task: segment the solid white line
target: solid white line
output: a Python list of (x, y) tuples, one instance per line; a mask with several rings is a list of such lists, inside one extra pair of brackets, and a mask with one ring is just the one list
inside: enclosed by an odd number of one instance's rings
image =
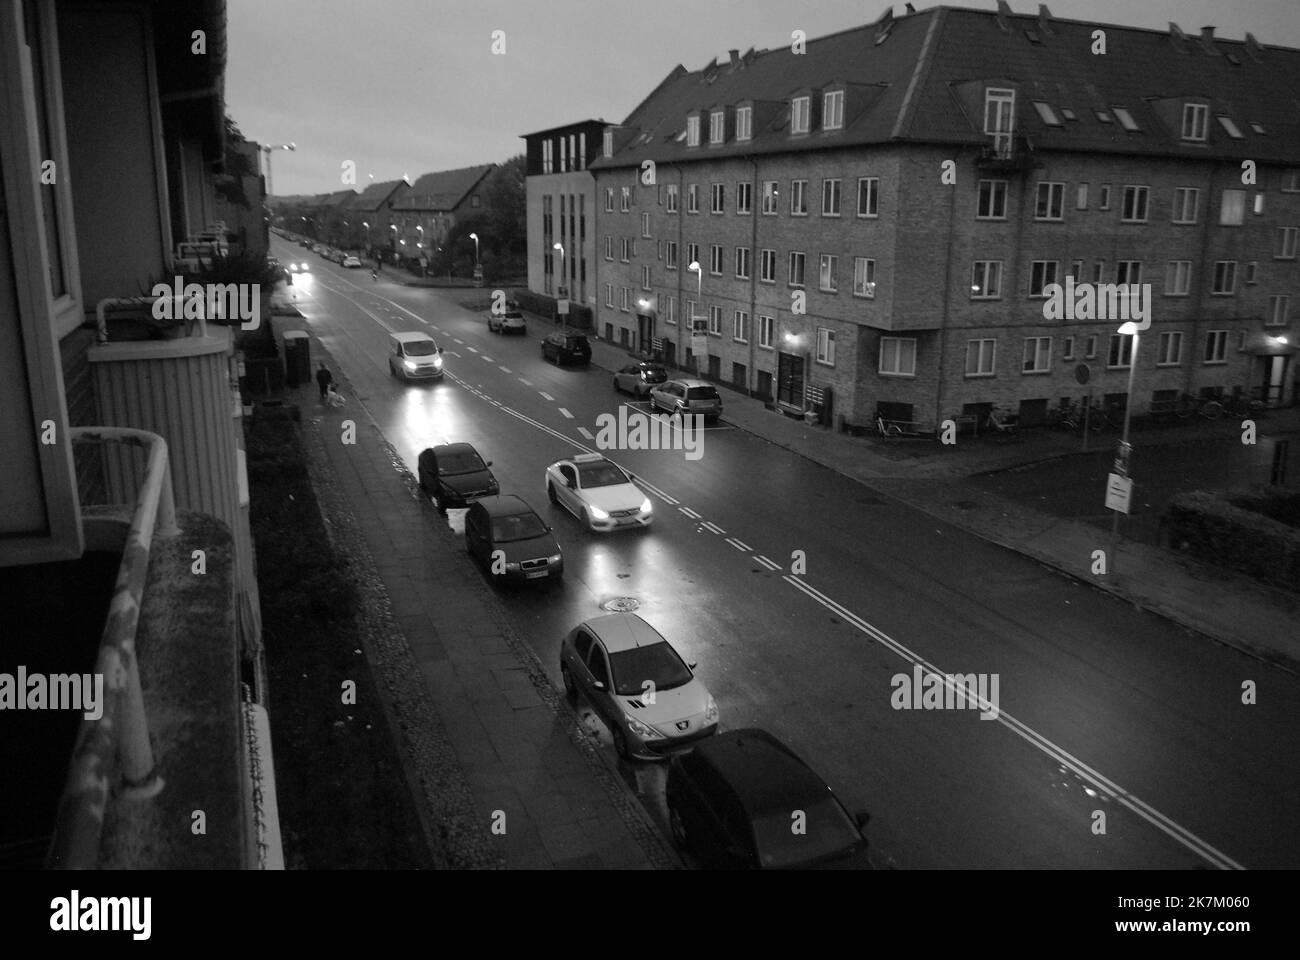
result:
[[(1242, 866), (1214, 847), (1109, 779), (1000, 708), (996, 720), (1038, 749), (1110, 797), (1220, 869), (1243, 870)], [(948, 685), (947, 675), (919, 655), (797, 577), (785, 575), (783, 579), (875, 640), (912, 666), (920, 665), (924, 671), (942, 677)], [(979, 705), (982, 710), (993, 705), (981, 701)]]
[(688, 508), (683, 507), (679, 507), (679, 512), (692, 519), (701, 519), (701, 515)]
[(680, 502), (644, 479), (638, 476), (636, 481), (642, 486), (671, 505), (678, 505)]
[(540, 396), (547, 401), (554, 402), (554, 398), (550, 395), (544, 392), (539, 391)]
[(745, 552), (749, 551), (751, 548), (735, 538), (727, 538), (727, 542), (740, 551)]
[(710, 522), (706, 521), (702, 521), (701, 526), (709, 531), (718, 535), (725, 535), (725, 530)]
[(585, 439), (594, 441), (594, 436), (589, 429), (583, 426), (576, 427), (576, 429)]
[(565, 408), (561, 407), (557, 409), (565, 418), (570, 419), (574, 419), (574, 415)]
[(778, 565), (769, 560), (765, 557), (761, 555), (753, 555), (751, 558), (770, 571), (775, 571), (781, 569)]

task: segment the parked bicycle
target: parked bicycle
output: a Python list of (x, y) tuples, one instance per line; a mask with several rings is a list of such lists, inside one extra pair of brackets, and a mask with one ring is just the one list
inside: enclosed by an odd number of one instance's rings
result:
[(1225, 412), (1229, 415), (1235, 417), (1260, 417), (1265, 409), (1264, 403), (1255, 397), (1249, 397), (1242, 392), (1226, 399), (1224, 403)]
[(1049, 427), (1074, 432), (1080, 432), (1083, 428), (1083, 417), (1081, 409), (1077, 403), (1071, 401), (1060, 405), (1048, 413), (1047, 423)]
[(900, 425), (891, 421), (885, 420), (882, 415), (877, 414), (876, 424), (879, 435), (886, 438), (894, 438), (902, 436), (903, 432)]
[(1189, 394), (1184, 394), (1177, 412), (1178, 418), (1186, 420), (1196, 414), (1207, 420), (1217, 420), (1225, 411), (1224, 404), (1216, 397), (1200, 398), (1193, 397)]

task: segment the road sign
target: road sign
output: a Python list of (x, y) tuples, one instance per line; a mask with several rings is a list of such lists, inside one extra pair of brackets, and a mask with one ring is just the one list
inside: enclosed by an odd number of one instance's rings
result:
[(1085, 363), (1079, 363), (1075, 369), (1074, 374), (1076, 381), (1080, 384), (1088, 384), (1090, 377), (1090, 367)]
[(1133, 483), (1131, 479), (1116, 473), (1110, 473), (1108, 479), (1105, 503), (1106, 508), (1126, 514), (1130, 513), (1130, 506)]
[(1117, 442), (1116, 456), (1113, 462), (1113, 472), (1124, 477), (1128, 477), (1130, 469), (1132, 445), (1124, 441)]
[(473, 282), (476, 287), (483, 287), (483, 273), (481, 265), (476, 265), (473, 274)]
[(557, 302), (557, 313), (562, 316), (569, 314), (569, 299), (559, 299)]
[(708, 350), (708, 340), (707, 336), (692, 336), (691, 341), (691, 350), (698, 364), (701, 357), (707, 354)]

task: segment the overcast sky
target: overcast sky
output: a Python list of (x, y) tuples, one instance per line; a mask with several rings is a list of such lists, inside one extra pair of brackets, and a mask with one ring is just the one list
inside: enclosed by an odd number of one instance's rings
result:
[[(876, 21), (886, 7), (885, 0), (547, 0), (228, 0), (227, 108), (246, 137), (268, 144), (295, 142), (296, 150), (273, 154), (273, 189), (277, 195), (345, 190), (339, 174), (344, 160), (356, 162), (358, 190), (370, 182), (503, 160), (524, 150), (520, 135), (587, 118), (622, 121), (678, 63), (693, 71), (730, 50), (788, 45), (792, 29), (802, 29), (812, 38)], [(1300, 48), (1300, 0), (1049, 0), (1047, 7), (1058, 17), (1163, 29), (1173, 20), (1188, 34), (1214, 24), (1217, 36), (1241, 40), (1248, 30), (1265, 44)], [(1010, 0), (1014, 13), (1037, 12), (1037, 0)], [(505, 55), (492, 55), (492, 34), (505, 32)], [(970, 0), (955, 6), (995, 10), (995, 0)], [(918, 10), (936, 5), (912, 0)]]

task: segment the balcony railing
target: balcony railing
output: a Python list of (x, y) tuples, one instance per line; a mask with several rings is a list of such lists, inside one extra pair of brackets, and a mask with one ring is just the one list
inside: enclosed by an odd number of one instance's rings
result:
[(154, 797), (164, 786), (155, 766), (142, 693), (136, 647), (136, 637), (153, 536), (168, 537), (179, 535), (165, 440), (156, 434), (129, 428), (87, 427), (70, 429), (72, 443), (115, 443), (144, 448), (146, 456), (144, 475), (127, 535), (106, 623), (98, 651), (95, 673), (104, 678), (105, 702), (99, 719), (82, 721), (73, 752), (49, 854), (49, 866), (61, 869), (95, 868), (98, 858), (105, 813), (115, 775), (121, 777), (121, 795), (133, 800)]
[(1037, 157), (1032, 143), (1027, 136), (1018, 134), (1001, 133), (992, 135), (987, 145), (982, 148), (976, 159), (976, 165), (979, 169), (994, 172), (1012, 173), (1027, 171), (1037, 165)]

